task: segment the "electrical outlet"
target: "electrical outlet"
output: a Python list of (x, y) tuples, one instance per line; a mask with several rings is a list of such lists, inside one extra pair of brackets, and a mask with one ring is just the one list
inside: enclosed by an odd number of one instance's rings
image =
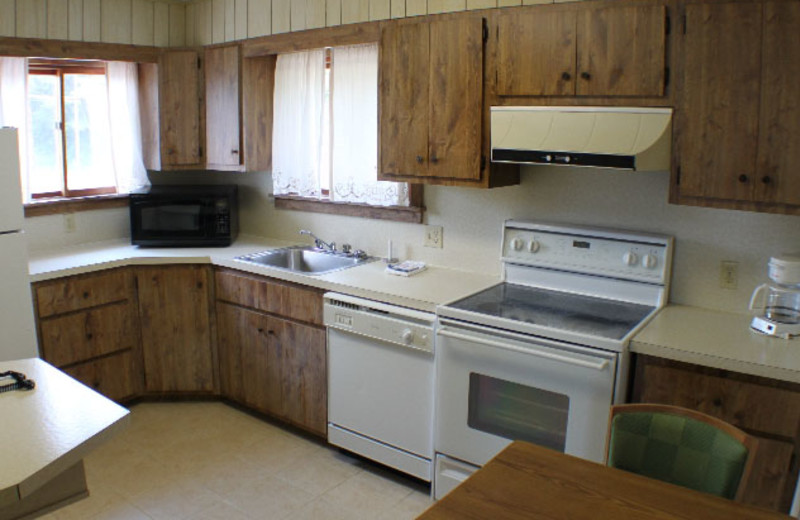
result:
[(425, 227), (424, 246), (432, 248), (443, 248), (443, 226), (434, 226), (430, 225)]
[(719, 284), (720, 288), (729, 289), (736, 289), (738, 285), (738, 262), (732, 261), (720, 261)]
[(64, 231), (67, 233), (72, 233), (76, 231), (76, 221), (74, 213), (66, 213), (63, 215)]

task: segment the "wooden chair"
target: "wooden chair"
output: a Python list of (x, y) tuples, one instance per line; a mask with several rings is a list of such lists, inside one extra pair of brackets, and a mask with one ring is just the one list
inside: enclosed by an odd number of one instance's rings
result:
[(625, 404), (611, 407), (606, 453), (606, 465), (685, 487), (739, 501), (752, 469), (753, 456), (757, 447), (757, 440), (729, 423), (696, 411), (676, 406), (653, 404)]

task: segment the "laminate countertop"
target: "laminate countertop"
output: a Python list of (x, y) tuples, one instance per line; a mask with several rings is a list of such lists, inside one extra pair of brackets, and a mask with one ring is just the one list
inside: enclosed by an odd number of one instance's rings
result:
[(800, 383), (800, 338), (783, 339), (761, 334), (751, 330), (749, 324), (752, 317), (747, 314), (732, 313), (682, 305), (667, 305), (631, 341), (630, 348), (632, 352), (650, 355), (677, 361), (791, 382)]
[(129, 411), (88, 388), (40, 359), (33, 358), (0, 362), (0, 372), (11, 370), (23, 373), (37, 384), (34, 389), (25, 391), (20, 390), (0, 393), (0, 416), (2, 423), (0, 430), (0, 518), (4, 517), (5, 508), (15, 508), (16, 504), (36, 495), (38, 490), (81, 461), (86, 455), (125, 425)]
[(265, 238), (241, 235), (232, 246), (219, 248), (139, 248), (124, 240), (97, 242), (59, 250), (31, 252), (29, 262), (30, 281), (35, 282), (123, 266), (192, 263), (206, 263), (323, 289), (434, 313), (437, 305), (453, 301), (499, 283), (499, 276), (431, 266), (410, 278), (385, 273), (385, 265), (381, 260), (321, 275), (306, 275), (237, 261), (234, 257), (266, 250), (289, 246), (295, 243)]

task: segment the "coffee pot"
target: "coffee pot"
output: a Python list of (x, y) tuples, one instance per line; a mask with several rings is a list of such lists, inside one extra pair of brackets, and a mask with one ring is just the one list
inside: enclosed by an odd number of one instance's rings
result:
[(768, 275), (771, 282), (760, 285), (755, 289), (750, 301), (749, 310), (755, 314), (751, 324), (752, 329), (762, 333), (785, 338), (789, 338), (800, 335), (800, 255), (784, 255), (779, 257), (771, 257), (768, 266)]

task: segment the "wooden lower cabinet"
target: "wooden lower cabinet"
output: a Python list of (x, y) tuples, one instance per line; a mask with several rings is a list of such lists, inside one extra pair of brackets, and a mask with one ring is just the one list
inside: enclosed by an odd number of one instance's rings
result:
[(326, 338), (324, 328), (291, 321), (228, 303), (217, 301), (217, 324), (221, 389), (223, 395), (256, 410), (284, 420), (318, 435), (325, 436), (327, 431), (327, 379)]
[(173, 266), (143, 267), (137, 268), (137, 280), (139, 311), (142, 333), (142, 345), (145, 374), (145, 390), (150, 393), (192, 393), (209, 394), (215, 391), (214, 358), (211, 328), (210, 267), (203, 265), (175, 265)]
[(632, 402), (641, 402), (671, 404), (693, 409), (722, 419), (757, 437), (759, 441), (752, 475), (743, 497), (744, 502), (785, 512), (789, 511), (798, 476), (797, 453), (800, 442), (800, 385), (641, 355), (636, 355)]
[(33, 287), (40, 351), (43, 359), (106, 396), (117, 401), (125, 401), (140, 395), (143, 385), (138, 315), (134, 283), (131, 271), (125, 267), (35, 283)]

